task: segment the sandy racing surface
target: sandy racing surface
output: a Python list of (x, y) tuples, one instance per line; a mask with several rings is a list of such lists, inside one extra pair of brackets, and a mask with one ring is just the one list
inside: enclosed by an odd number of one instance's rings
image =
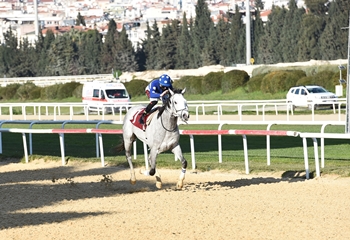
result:
[(327, 176), (317, 179), (305, 180), (301, 178), (281, 178), (283, 173), (251, 175), (243, 175), (235, 172), (225, 173), (216, 171), (192, 173), (188, 171), (182, 191), (174, 189), (181, 170), (172, 170), (160, 169), (164, 186), (161, 190), (155, 189), (155, 178), (137, 173), (137, 185), (129, 185), (129, 170), (115, 167), (100, 167), (100, 163), (72, 163), (61, 167), (59, 162), (44, 162), (36, 161), (28, 164), (16, 163), (0, 163), (0, 239), (163, 239), (313, 239), (350, 239), (350, 178), (340, 178), (336, 176)]

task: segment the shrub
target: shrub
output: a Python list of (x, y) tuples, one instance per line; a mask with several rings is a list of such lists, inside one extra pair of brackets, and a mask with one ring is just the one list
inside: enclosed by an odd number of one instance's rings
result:
[(201, 89), (203, 94), (206, 94), (217, 91), (221, 89), (221, 83), (224, 72), (210, 72), (204, 76), (201, 85)]
[(294, 71), (298, 70), (304, 72), (307, 76), (311, 76), (317, 74), (318, 72), (327, 71), (337, 72), (339, 73), (337, 65), (333, 65), (329, 64), (320, 65), (316, 64), (310, 65), (306, 64), (308, 65), (300, 66), (284, 66), (286, 67), (281, 66), (277, 66), (269, 65), (265, 66), (265, 65), (257, 67), (258, 68), (253, 69), (252, 74), (252, 76), (258, 75), (260, 74), (272, 72), (277, 71)]
[(309, 76), (299, 79), (296, 84), (297, 85), (317, 85), (321, 86), (330, 91), (334, 91), (335, 87), (335, 85), (339, 85), (339, 77), (340, 79), (339, 73), (336, 73), (332, 71), (323, 71)]
[(184, 76), (182, 77), (178, 80), (175, 80), (173, 84), (173, 87), (178, 89), (182, 89), (187, 88), (187, 91), (189, 87), (188, 80), (194, 76)]
[(26, 82), (19, 87), (16, 92), (20, 100), (26, 100), (30, 99), (30, 92), (38, 88), (34, 83), (30, 82)]
[(73, 91), (72, 94), (73, 97), (78, 98), (82, 98), (82, 94), (83, 84), (78, 85)]
[(202, 85), (203, 76), (193, 76), (188, 79), (186, 88), (186, 92), (190, 94), (202, 94), (202, 88), (201, 83)]
[(261, 87), (261, 91), (265, 93), (271, 93), (273, 94), (282, 91), (286, 91), (290, 89), (291, 87), (295, 86), (298, 80), (306, 76), (305, 72), (304, 72), (300, 70), (289, 70), (285, 71), (274, 71), (267, 74), (265, 76), (262, 81)]
[(307, 76), (305, 77), (304, 77), (298, 80), (296, 84), (296, 86), (309, 85), (315, 85), (314, 79), (313, 76)]
[(227, 93), (235, 90), (239, 87), (243, 87), (248, 81), (249, 80), (249, 76), (247, 73), (247, 72), (239, 70), (232, 70), (230, 71), (225, 73), (222, 79), (221, 87), (222, 91), (222, 93)]
[(145, 94), (145, 87), (150, 83), (144, 80), (134, 79), (129, 82), (127, 82), (124, 84), (128, 92), (131, 96), (141, 96)]
[(57, 97), (59, 89), (62, 84), (54, 84), (56, 85), (52, 85), (42, 88), (41, 95), (41, 97), (44, 101), (44, 99), (49, 100), (57, 99)]
[(80, 85), (82, 85), (78, 82), (68, 82), (70, 83), (60, 84), (59, 83), (59, 88), (57, 94), (57, 98), (60, 99), (68, 98), (73, 96), (73, 93), (74, 89)]
[(20, 84), (16, 83), (14, 84), (10, 84), (5, 87), (2, 88), (1, 93), (1, 98), (5, 100), (16, 99), (18, 98), (17, 93), (16, 93), (18, 88), (22, 85)]
[(27, 99), (31, 100), (36, 99), (40, 99), (41, 97), (41, 92), (42, 88), (41, 87), (37, 87), (35, 88), (31, 91), (29, 93), (29, 98)]
[(313, 76), (315, 84), (323, 87), (327, 89), (327, 90), (331, 90), (334, 91), (335, 85), (339, 84), (339, 80), (338, 78), (338, 83), (334, 83), (332, 79), (335, 73), (332, 71), (331, 71), (325, 70), (327, 71), (322, 71), (317, 73)]
[(247, 83), (247, 91), (249, 92), (253, 92), (260, 91), (261, 89), (262, 78), (263, 79), (265, 77), (266, 73), (262, 73), (264, 74), (259, 74), (249, 79), (249, 81)]

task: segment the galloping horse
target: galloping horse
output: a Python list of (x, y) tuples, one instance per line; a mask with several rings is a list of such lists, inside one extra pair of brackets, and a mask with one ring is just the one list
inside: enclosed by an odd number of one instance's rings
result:
[(159, 174), (156, 170), (156, 159), (157, 155), (168, 150), (172, 151), (176, 158), (181, 160), (182, 166), (182, 170), (177, 185), (178, 190), (183, 187), (183, 181), (185, 177), (187, 162), (183, 156), (179, 141), (180, 136), (177, 122), (179, 117), (180, 119), (186, 122), (189, 118), (187, 102), (183, 95), (186, 89), (173, 91), (169, 89), (169, 97), (163, 101), (163, 106), (156, 109), (154, 114), (150, 114), (145, 121), (147, 124), (145, 128), (139, 123), (139, 119), (143, 112), (145, 107), (140, 105), (130, 108), (125, 117), (123, 123), (123, 141), (117, 146), (117, 150), (120, 151), (125, 150), (125, 155), (130, 167), (131, 177), (130, 182), (135, 185), (136, 179), (131, 157), (131, 150), (132, 144), (137, 138), (148, 145), (150, 150), (149, 155), (150, 170), (148, 174), (152, 176), (156, 174), (156, 187), (161, 188), (161, 179)]

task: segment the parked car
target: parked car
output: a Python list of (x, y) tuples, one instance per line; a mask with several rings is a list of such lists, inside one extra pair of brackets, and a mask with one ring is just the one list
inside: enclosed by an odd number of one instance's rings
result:
[(333, 103), (338, 101), (337, 96), (333, 93), (328, 91), (321, 86), (313, 85), (308, 85), (306, 86), (298, 86), (290, 88), (288, 92), (286, 97), (288, 103), (290, 103), (292, 108), (295, 109), (295, 107), (307, 107), (311, 110), (314, 106), (314, 109), (325, 107), (333, 107)]

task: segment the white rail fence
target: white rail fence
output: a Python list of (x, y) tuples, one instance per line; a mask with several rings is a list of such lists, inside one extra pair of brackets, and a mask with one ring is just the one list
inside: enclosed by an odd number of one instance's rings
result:
[[(69, 120), (117, 120), (122, 121), (125, 112), (132, 106), (142, 104), (146, 105), (146, 102), (135, 102), (127, 104), (104, 104), (100, 112), (94, 113), (89, 113), (87, 104), (72, 102), (70, 103), (0, 103), (0, 118), (8, 120), (58, 120), (62, 119)], [(228, 116), (237, 120), (242, 121), (254, 111), (259, 121), (266, 121), (277, 116), (283, 116), (285, 121), (292, 121), (295, 116), (292, 106), (284, 99), (280, 100), (244, 101), (188, 101), (189, 110), (195, 113), (194, 120), (198, 121), (202, 120), (203, 116), (211, 116), (218, 121), (224, 120)], [(339, 101), (333, 104), (333, 110), (332, 119), (342, 121), (345, 116), (345, 110), (342, 111), (346, 105), (346, 99), (339, 99)], [(310, 116), (310, 120), (314, 121), (318, 120), (313, 107), (310, 112), (304, 111), (303, 113)], [(123, 111), (115, 112), (111, 114), (105, 114), (105, 108), (112, 108), (121, 108)]]
[(61, 83), (78, 82), (83, 83), (89, 81), (97, 80), (102, 79), (107, 79), (111, 78), (111, 74), (97, 74), (93, 75), (84, 75), (62, 76), (56, 76), (34, 77), (27, 77), (9, 78), (3, 77), (5, 78), (0, 78), (0, 81), (1, 87), (5, 87), (9, 84), (14, 84), (16, 83), (23, 84), (27, 82), (31, 82), (37, 86), (43, 87)]
[(308, 157), (307, 142), (307, 138), (311, 138), (313, 140), (314, 150), (315, 164), (315, 168), (316, 176), (320, 178), (320, 166), (318, 152), (318, 146), (317, 139), (321, 139), (321, 166), (323, 169), (325, 164), (324, 153), (324, 139), (350, 139), (350, 134), (330, 133), (323, 133), (325, 132), (317, 133), (310, 133), (306, 132), (304, 133), (300, 133), (300, 137), (301, 137), (303, 141), (304, 159), (305, 165), (308, 164)]
[[(286, 122), (282, 121), (276, 122), (270, 122), (267, 126), (266, 130), (220, 130), (224, 125), (229, 124), (233, 125), (237, 124), (241, 125), (241, 122), (233, 121), (228, 121), (219, 123), (218, 130), (180, 130), (181, 135), (190, 135), (192, 169), (196, 168), (195, 158), (194, 139), (194, 135), (218, 135), (218, 141), (219, 163), (222, 163), (222, 146), (221, 135), (241, 135), (243, 139), (243, 145), (245, 168), (246, 174), (249, 174), (249, 165), (248, 154), (247, 135), (262, 135), (266, 136), (267, 165), (270, 165), (270, 136), (291, 136), (295, 137), (300, 136), (303, 140), (304, 161), (306, 176), (309, 180), (309, 166), (307, 149), (306, 138), (312, 138), (314, 142), (315, 153), (315, 162), (316, 176), (320, 177), (320, 169), (318, 157), (318, 150), (316, 138), (321, 138), (321, 167), (324, 168), (324, 139), (329, 138), (350, 139), (350, 134), (338, 134), (324, 133), (325, 127), (329, 125), (345, 125), (345, 123), (335, 122), (316, 122), (310, 121), (301, 123), (299, 122)], [(101, 165), (105, 166), (104, 160), (103, 143), (102, 134), (122, 134), (122, 130), (118, 129), (114, 130), (106, 129), (99, 129), (100, 124), (123, 124), (118, 121), (37, 121), (4, 121), (0, 123), (0, 153), (2, 153), (2, 132), (21, 133), (23, 141), (24, 155), (27, 163), (29, 154), (28, 154), (26, 134), (30, 134), (29, 141), (30, 156), (33, 154), (32, 147), (32, 134), (43, 133), (51, 134), (55, 133), (59, 135), (60, 148), (61, 152), (62, 165), (65, 165), (65, 153), (64, 134), (89, 133), (96, 134), (96, 157), (101, 157)], [(270, 130), (271, 126), (280, 124), (302, 125), (321, 125), (321, 133), (302, 133), (291, 131)], [(76, 129), (64, 129), (64, 126), (69, 123), (76, 124), (96, 124), (96, 128)], [(53, 124), (56, 123), (62, 124), (62, 129), (32, 129), (34, 124)], [(18, 123), (16, 124), (30, 123), (30, 127), (28, 129), (16, 128), (2, 128), (1, 126), (6, 123)], [(144, 152), (146, 169), (148, 169), (147, 152), (147, 148), (144, 143)], [(217, 122), (210, 121), (212, 122), (195, 122), (192, 124), (217, 124)], [(243, 123), (247, 125), (262, 124), (255, 121)], [(135, 160), (137, 155), (136, 148), (136, 140), (133, 147), (134, 153)]]

